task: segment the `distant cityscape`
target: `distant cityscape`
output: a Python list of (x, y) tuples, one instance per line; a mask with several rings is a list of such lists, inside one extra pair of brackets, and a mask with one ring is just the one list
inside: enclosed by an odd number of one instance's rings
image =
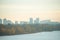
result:
[(37, 18), (34, 20), (33, 18), (29, 18), (29, 21), (16, 21), (13, 23), (12, 21), (5, 18), (4, 19), (0, 19), (0, 36), (8, 35), (12, 35), (23, 34), (27, 34), (34, 33), (41, 32), (54, 31), (60, 31), (60, 22), (54, 22), (50, 20), (42, 20), (42, 21), (38, 18)]
[(51, 20), (43, 20), (41, 22), (39, 18), (36, 18), (34, 21), (33, 18), (29, 18), (29, 21), (19, 21), (21, 22), (16, 21), (13, 23), (12, 21), (5, 18), (3, 19), (0, 18), (0, 24), (5, 24), (3, 25), (12, 24), (17, 24), (15, 25), (19, 24), (23, 25), (24, 24), (57, 24), (59, 22), (51, 22)]

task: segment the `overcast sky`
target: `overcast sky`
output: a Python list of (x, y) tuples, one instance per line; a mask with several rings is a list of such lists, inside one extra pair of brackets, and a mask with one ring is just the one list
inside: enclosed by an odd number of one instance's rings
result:
[(60, 0), (0, 0), (0, 18), (3, 18), (1, 19), (6, 18), (14, 21), (18, 20), (16, 21), (27, 20), (31, 17), (34, 18), (38, 17), (42, 20), (50, 19), (55, 21), (59, 21), (60, 23)]

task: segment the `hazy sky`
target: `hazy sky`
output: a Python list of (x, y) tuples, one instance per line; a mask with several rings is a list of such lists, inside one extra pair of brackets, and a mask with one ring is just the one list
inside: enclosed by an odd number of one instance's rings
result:
[(60, 22), (60, 0), (0, 0), (0, 18), (3, 18), (1, 19), (5, 18), (9, 19), (13, 21), (17, 20), (18, 21), (22, 21), (20, 20), (24, 21), (28, 20), (30, 17), (35, 18), (39, 17), (41, 21), (42, 20), (51, 19), (51, 20)]

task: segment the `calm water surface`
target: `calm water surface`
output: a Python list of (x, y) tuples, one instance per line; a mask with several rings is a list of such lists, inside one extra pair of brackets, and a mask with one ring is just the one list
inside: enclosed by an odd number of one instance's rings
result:
[(60, 31), (54, 31), (52, 32), (43, 32), (30, 34), (20, 35), (8, 36), (0, 36), (0, 40), (60, 40)]

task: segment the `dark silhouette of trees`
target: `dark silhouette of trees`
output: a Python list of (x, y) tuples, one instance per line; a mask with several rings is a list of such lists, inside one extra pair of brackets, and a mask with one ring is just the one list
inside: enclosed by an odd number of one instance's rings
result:
[(26, 34), (39, 32), (48, 31), (57, 31), (55, 30), (60, 31), (60, 24), (52, 24), (54, 25), (50, 24), (31, 24), (19, 25), (12, 25), (10, 24), (6, 25), (0, 24), (0, 36), (3, 35), (9, 35), (22, 34)]

